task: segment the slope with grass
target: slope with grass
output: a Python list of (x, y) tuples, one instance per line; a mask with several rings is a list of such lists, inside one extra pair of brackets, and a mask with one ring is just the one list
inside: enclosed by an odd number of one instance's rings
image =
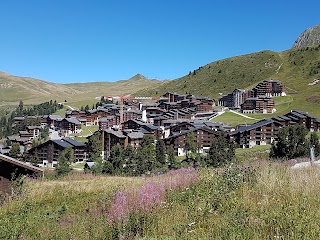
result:
[[(320, 79), (320, 46), (308, 47), (298, 49), (293, 49), (278, 53), (270, 51), (264, 51), (221, 60), (205, 65), (185, 76), (180, 78), (163, 84), (156, 88), (152, 89), (139, 91), (137, 94), (151, 95), (161, 95), (168, 91), (175, 91), (181, 93), (191, 93), (197, 95), (203, 95), (217, 98), (232, 91), (236, 88), (250, 89), (262, 80), (269, 79), (277, 79), (283, 82), (287, 87), (287, 92), (293, 99), (290, 105), (290, 109), (300, 109), (311, 113), (320, 116), (320, 83), (312, 84), (315, 79)], [(276, 114), (283, 114), (288, 109), (280, 109)]]
[(224, 122), (222, 123), (232, 126), (236, 127), (234, 126), (241, 124), (252, 124), (258, 121), (257, 119), (250, 119), (239, 115), (235, 113), (229, 111), (225, 111), (224, 113), (212, 119), (211, 121), (216, 122)]
[(229, 58), (217, 61), (200, 67), (196, 70), (192, 71), (187, 75), (178, 79), (168, 82), (154, 89), (139, 91), (137, 94), (153, 95), (158, 94), (158, 95), (163, 94), (167, 91), (175, 91), (181, 93), (190, 93), (198, 95), (210, 96), (217, 98), (221, 92), (221, 94), (226, 94), (232, 91), (236, 88), (245, 88), (271, 76), (278, 68), (282, 62), (278, 53), (270, 51), (262, 51), (260, 52)]
[(84, 83), (62, 84), (58, 84), (44, 81), (32, 78), (14, 76), (0, 71), (0, 107), (4, 112), (6, 109), (10, 112), (10, 106), (17, 106), (21, 99), (26, 105), (31, 104), (38, 104), (45, 101), (54, 100), (61, 102), (67, 101), (71, 105), (75, 105), (78, 107), (84, 106), (90, 103), (90, 107), (98, 101), (95, 97), (106, 95), (110, 95), (114, 96), (131, 94), (134, 92), (149, 86), (151, 87), (161, 85), (164, 81), (154, 80), (150, 80), (139, 74), (127, 80), (123, 80), (115, 82), (96, 82)]
[[(318, 189), (318, 183), (320, 179), (320, 173), (317, 167), (298, 170), (294, 170), (285, 164), (266, 162), (257, 162), (253, 165), (239, 166), (233, 164), (223, 169), (202, 169), (199, 173), (197, 182), (189, 186), (178, 183), (183, 188), (177, 188), (173, 185), (166, 189), (164, 200), (163, 191), (157, 195), (155, 189), (162, 186), (166, 178), (159, 176), (155, 177), (146, 186), (141, 178), (104, 177), (80, 174), (59, 180), (28, 182), (27, 189), (23, 196), (5, 203), (0, 209), (0, 239), (140, 239), (294, 239), (319, 239), (320, 231), (318, 224), (320, 220), (320, 193)], [(140, 201), (144, 203), (136, 212), (131, 204), (137, 206)], [(110, 211), (115, 211), (113, 217), (110, 222)], [(164, 185), (169, 186), (167, 181)]]

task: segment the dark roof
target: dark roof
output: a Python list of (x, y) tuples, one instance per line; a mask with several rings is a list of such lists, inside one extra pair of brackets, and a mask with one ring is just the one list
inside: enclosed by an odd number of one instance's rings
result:
[[(302, 118), (306, 118), (306, 116), (301, 114), (297, 112), (293, 112), (289, 113), (289, 114), (299, 118), (302, 119)], [(290, 116), (289, 115), (289, 117), (290, 117)]]
[(315, 117), (307, 112), (302, 111), (298, 110), (294, 110), (291, 112), (295, 112), (308, 117), (311, 118), (315, 118)]
[(175, 138), (179, 136), (185, 135), (186, 134), (190, 132), (194, 132), (196, 130), (203, 130), (209, 132), (213, 134), (217, 134), (218, 133), (214, 131), (207, 127), (200, 127), (196, 128), (192, 127), (187, 130), (182, 130), (182, 131), (178, 133), (174, 133), (174, 135), (170, 136), (167, 138), (165, 139)]
[(79, 125), (81, 124), (77, 118), (70, 117), (72, 118), (65, 118), (65, 120), (69, 122), (74, 124)]
[(146, 128), (152, 130), (161, 130), (161, 128), (152, 124), (146, 124), (142, 125), (142, 128)]
[(0, 155), (0, 160), (8, 162), (13, 164), (16, 165), (20, 166), (38, 173), (42, 173), (43, 171), (43, 170), (39, 168), (34, 166), (21, 161), (15, 159), (5, 155), (1, 154)]
[(265, 119), (263, 120), (258, 122), (247, 126), (243, 126), (239, 128), (235, 131), (229, 133), (231, 136), (234, 135), (238, 134), (240, 132), (244, 132), (249, 131), (254, 129), (271, 123), (274, 122), (272, 119)]
[(120, 131), (111, 130), (113, 129), (108, 129), (103, 131), (106, 131), (104, 132), (114, 135), (119, 138), (126, 138), (126, 136), (121, 132), (123, 131), (118, 130)]
[(286, 116), (278, 116), (278, 118), (288, 121), (292, 120)]
[(60, 140), (48, 140), (51, 141), (56, 144), (64, 148), (66, 148), (72, 146), (72, 145), (67, 142), (63, 141), (59, 139)]
[(140, 131), (134, 131), (130, 133), (128, 133), (128, 137), (131, 139), (142, 139), (144, 135), (144, 133)]
[(287, 116), (291, 119), (290, 120), (298, 121), (300, 119), (296, 117), (291, 115), (289, 115)]
[(116, 117), (114, 116), (109, 116), (105, 117), (99, 118), (99, 122), (109, 122), (107, 121), (112, 120)]
[(79, 147), (86, 146), (86, 144), (82, 142), (77, 141), (71, 138), (65, 137), (67, 138), (63, 138), (62, 141), (64, 141), (76, 147)]

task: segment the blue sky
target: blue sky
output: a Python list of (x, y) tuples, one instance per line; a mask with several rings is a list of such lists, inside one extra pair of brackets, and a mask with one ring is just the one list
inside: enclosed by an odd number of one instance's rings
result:
[(112, 0), (28, 0), (1, 1), (0, 25), (1, 29), (0, 46), (0, 70), (14, 75), (31, 77), (59, 83), (125, 80), (139, 72), (148, 78), (167, 79), (174, 79), (185, 75), (202, 65), (225, 58), (263, 50), (283, 51), (290, 48), (302, 31), (320, 23), (320, 0), (304, 1), (250, 1), (176, 0), (124, 0), (120, 1)]

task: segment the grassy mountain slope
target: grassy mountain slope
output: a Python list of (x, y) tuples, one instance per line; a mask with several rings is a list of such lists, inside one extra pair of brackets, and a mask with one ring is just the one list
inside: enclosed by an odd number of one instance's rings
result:
[[(196, 95), (206, 95), (217, 99), (222, 95), (231, 92), (236, 88), (249, 89), (253, 87), (262, 80), (269, 79), (280, 79), (288, 88), (288, 93), (293, 96), (293, 100), (290, 104), (291, 109), (298, 108), (315, 114), (320, 115), (320, 83), (313, 85), (307, 85), (315, 79), (320, 79), (320, 46), (314, 47), (307, 47), (300, 49), (293, 49), (279, 53), (270, 51), (264, 51), (220, 60), (201, 67), (185, 76), (161, 85), (157, 88), (139, 91), (136, 95), (161, 95), (168, 91), (175, 91), (181, 93), (189, 92)], [(277, 111), (277, 115), (283, 113)]]
[(73, 94), (79, 93), (74, 89), (58, 84), (48, 82), (32, 78), (24, 77), (20, 77), (14, 76), (0, 71), (0, 103), (2, 104), (6, 103), (7, 104), (12, 102), (14, 103), (20, 100), (29, 101), (31, 102), (39, 98), (43, 98), (48, 97), (55, 95), (55, 96)]
[(85, 105), (91, 102), (96, 102), (95, 97), (103, 95), (125, 95), (144, 88), (147, 86), (155, 86), (163, 83), (162, 81), (154, 80), (149, 80), (139, 74), (129, 80), (125, 80), (114, 82), (96, 82), (84, 83), (62, 84), (58, 84), (44, 81), (32, 78), (14, 76), (0, 71), (0, 108), (8, 108), (11, 106), (16, 106), (20, 100), (27, 104), (34, 104), (39, 103), (53, 99), (60, 101), (67, 100), (70, 104)]
[(288, 89), (288, 93), (293, 97), (293, 101), (289, 104), (291, 109), (301, 109), (313, 113), (320, 117), (320, 83), (315, 84), (311, 85), (313, 81), (320, 78), (320, 46), (315, 47), (307, 47), (299, 49), (294, 49), (283, 52), (279, 54), (282, 60), (283, 64), (278, 74), (271, 75), (272, 78), (276, 78), (284, 82)]
[(182, 93), (190, 93), (198, 95), (204, 95), (218, 98), (219, 93), (226, 94), (236, 88), (245, 88), (263, 79), (267, 78), (274, 73), (281, 63), (281, 59), (278, 53), (270, 51), (264, 51), (255, 53), (224, 59), (203, 66), (196, 70), (192, 71), (187, 75), (178, 79), (165, 83), (157, 88), (146, 91), (144, 90), (137, 93), (138, 95), (141, 94), (150, 95), (163, 94), (167, 91), (174, 91)]

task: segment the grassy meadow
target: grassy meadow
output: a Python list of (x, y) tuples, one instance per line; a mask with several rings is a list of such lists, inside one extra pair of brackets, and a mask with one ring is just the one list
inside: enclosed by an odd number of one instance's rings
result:
[(260, 239), (320, 239), (320, 212), (319, 208), (320, 200), (319, 184), (320, 176), (319, 168), (315, 167), (297, 170), (293, 170), (287, 164), (264, 161), (256, 161), (250, 165), (246, 164), (240, 165), (232, 164), (223, 169), (186, 170), (173, 172), (169, 174), (144, 178), (116, 177), (95, 176), (77, 173), (59, 180), (49, 180), (27, 181), (22, 195), (4, 203), (0, 209), (0, 239)]
[[(224, 113), (212, 119), (211, 121), (216, 122), (223, 122), (223, 123), (231, 126), (235, 126), (241, 124), (252, 124), (260, 120), (255, 119), (257, 118), (253, 119), (247, 118), (237, 114), (229, 111), (225, 111)], [(255, 116), (251, 117), (254, 118), (254, 117)]]

